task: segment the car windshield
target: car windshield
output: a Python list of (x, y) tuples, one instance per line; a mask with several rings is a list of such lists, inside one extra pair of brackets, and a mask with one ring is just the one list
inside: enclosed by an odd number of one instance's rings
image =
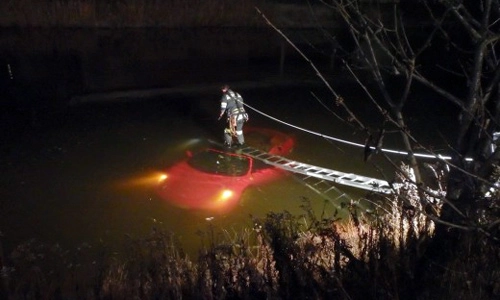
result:
[(203, 151), (196, 154), (188, 160), (189, 165), (196, 169), (207, 173), (228, 176), (242, 176), (248, 173), (250, 166), (250, 159), (247, 157), (216, 151), (210, 149)]

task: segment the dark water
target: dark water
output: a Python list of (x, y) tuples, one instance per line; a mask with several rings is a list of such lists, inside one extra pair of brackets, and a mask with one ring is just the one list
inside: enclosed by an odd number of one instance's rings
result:
[[(303, 199), (309, 199), (315, 211), (332, 214), (338, 203), (325, 203), (323, 198), (288, 176), (267, 185), (248, 189), (243, 195), (239, 206), (229, 213), (219, 215), (209, 212), (184, 210), (173, 206), (156, 196), (153, 190), (157, 172), (181, 159), (200, 139), (222, 140), (223, 123), (217, 122), (220, 84), (227, 81), (243, 95), (247, 103), (278, 120), (327, 135), (362, 143), (366, 137), (339, 120), (324, 108), (317, 98), (321, 99), (333, 109), (332, 97), (324, 87), (302, 80), (315, 77), (308, 64), (289, 55), (280, 67), (280, 39), (271, 32), (249, 32), (245, 34), (188, 31), (167, 33), (144, 31), (120, 32), (42, 32), (7, 32), (2, 41), (2, 65), (11, 69), (1, 75), (3, 88), (2, 135), (0, 225), (5, 253), (20, 242), (33, 238), (42, 241), (74, 247), (82, 243), (104, 243), (120, 250), (125, 236), (140, 237), (145, 235), (155, 226), (174, 232), (188, 251), (193, 253), (200, 244), (199, 230), (205, 230), (210, 226), (225, 230), (226, 239), (252, 224), (250, 216), (263, 217), (269, 212), (286, 210), (299, 215)], [(276, 129), (295, 136), (298, 143), (290, 158), (338, 170), (380, 178), (384, 175), (392, 176), (393, 168), (375, 157), (380, 170), (363, 161), (363, 149), (335, 143), (277, 121), (250, 109), (250, 125)], [(418, 125), (415, 131), (427, 144), (442, 138), (430, 129), (439, 124), (445, 131), (451, 115), (431, 101), (427, 107), (415, 106), (412, 125)], [(333, 77), (332, 83), (352, 104), (353, 109), (376, 125), (381, 121), (356, 87)], [(389, 134), (386, 138), (388, 148), (399, 148), (398, 136)], [(430, 111), (439, 112), (435, 123), (418, 121)], [(118, 98), (101, 96), (125, 90), (139, 90), (144, 92), (124, 93)], [(355, 200), (364, 196), (363, 192), (341, 188)]]

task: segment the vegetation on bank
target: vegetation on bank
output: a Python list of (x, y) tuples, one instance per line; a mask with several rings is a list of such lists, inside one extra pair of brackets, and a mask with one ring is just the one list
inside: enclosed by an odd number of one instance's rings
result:
[(262, 26), (262, 20), (256, 15), (254, 7), (258, 5), (265, 5), (266, 0), (197, 0), (193, 1), (173, 0), (162, 1), (156, 0), (113, 0), (107, 1), (85, 0), (6, 0), (0, 2), (0, 26), (7, 27), (15, 26), (24, 27), (104, 27), (108, 28), (125, 27), (167, 27), (171, 28), (184, 27), (226, 26)]
[[(388, 198), (381, 198), (373, 211), (358, 211), (353, 203), (343, 203), (352, 216), (347, 220), (340, 221), (336, 215), (317, 217), (319, 213), (313, 211), (308, 201), (304, 200), (303, 215), (295, 216), (287, 212), (269, 213), (265, 218), (251, 220), (255, 226), (234, 234), (209, 226), (200, 236), (204, 245), (196, 258), (192, 259), (183, 253), (181, 244), (171, 233), (154, 228), (150, 235), (140, 239), (127, 241), (130, 250), (118, 256), (105, 249), (94, 249), (89, 245), (83, 245), (75, 251), (67, 251), (58, 246), (29, 241), (18, 246), (9, 256), (2, 270), (0, 295), (8, 299), (293, 299), (492, 299), (500, 293), (500, 285), (498, 281), (499, 250), (484, 237), (471, 232), (466, 235), (454, 257), (449, 262), (432, 260), (430, 241), (434, 237), (435, 223), (420, 212), (424, 207), (420, 204), (417, 188), (404, 180), (407, 175), (400, 175), (398, 194), (407, 200), (394, 195)], [(428, 198), (434, 210), (439, 211), (442, 205), (434, 199)], [(377, 195), (370, 195), (372, 201), (377, 201)]]
[[(233, 236), (209, 227), (204, 236), (205, 246), (194, 260), (184, 255), (179, 244), (170, 234), (155, 229), (149, 237), (130, 242), (130, 251), (120, 258), (105, 250), (97, 256), (88, 257), (89, 249), (83, 246), (75, 253), (66, 251), (57, 246), (28, 242), (3, 257), (0, 296), (15, 298), (152, 299), (194, 298), (211, 299), (288, 299), (292, 298), (333, 299), (498, 299), (500, 295), (500, 202), (499, 181), (500, 149), (494, 134), (500, 132), (500, 72), (498, 56), (498, 0), (470, 2), (460, 1), (409, 1), (413, 13), (428, 17), (427, 23), (436, 27), (416, 37), (404, 30), (404, 12), (394, 8), (394, 20), (385, 24), (360, 10), (357, 1), (328, 1), (349, 27), (353, 43), (350, 48), (355, 54), (350, 64), (345, 61), (343, 66), (369, 95), (367, 105), (373, 104), (382, 119), (380, 128), (369, 128), (349, 108), (349, 98), (338, 95), (331, 89), (336, 107), (348, 122), (370, 137), (380, 132), (378, 139), (366, 146), (367, 154), (378, 155), (385, 130), (399, 133), (408, 153), (407, 164), (402, 166), (385, 156), (394, 165), (397, 174), (395, 195), (387, 196), (368, 195), (379, 206), (372, 212), (357, 212), (353, 203), (343, 203), (351, 212), (351, 218), (341, 223), (334, 215), (318, 219), (306, 202), (303, 216), (295, 216), (286, 212), (270, 213), (266, 218), (253, 220), (255, 226)], [(450, 147), (453, 153), (451, 162), (440, 159), (434, 166), (419, 161), (414, 154), (422, 149), (434, 155), (435, 150), (420, 143), (412, 134), (406, 119), (406, 110), (414, 88), (434, 90), (436, 101), (447, 101), (457, 107), (457, 137)], [(400, 82), (400, 91), (392, 93), (386, 88), (392, 82)], [(423, 167), (430, 168), (431, 178), (424, 177)]]

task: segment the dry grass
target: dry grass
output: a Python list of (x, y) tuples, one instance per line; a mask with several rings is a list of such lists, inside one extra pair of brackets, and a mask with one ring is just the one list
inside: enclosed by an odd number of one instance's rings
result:
[(125, 258), (113, 262), (106, 271), (99, 285), (100, 292), (96, 295), (100, 298), (131, 299), (149, 299), (153, 298), (166, 299), (180, 299), (183, 295), (191, 293), (191, 290), (195, 284), (197, 268), (179, 249), (172, 235), (161, 231), (153, 230), (150, 236), (140, 240), (134, 241), (130, 241), (130, 249)]
[[(317, 216), (305, 200), (303, 215), (295, 216), (287, 212), (269, 213), (264, 219), (253, 219), (254, 227), (245, 229), (238, 233), (218, 230), (210, 225), (201, 235), (203, 246), (196, 261), (192, 261), (183, 253), (179, 244), (171, 234), (154, 229), (149, 236), (139, 240), (129, 240), (130, 249), (125, 257), (115, 257), (102, 250), (97, 259), (90, 259), (88, 246), (74, 253), (32, 242), (21, 245), (8, 257), (8, 269), (4, 277), (4, 294), (12, 298), (121, 299), (306, 299), (493, 299), (500, 295), (500, 249), (493, 239), (475, 232), (465, 232), (453, 249), (447, 249), (445, 259), (428, 251), (434, 237), (434, 228), (417, 196), (417, 192), (411, 185), (402, 186), (398, 195), (380, 199), (385, 203), (384, 212), (360, 213), (351, 206), (351, 219), (339, 220), (335, 215), (327, 218)], [(499, 212), (497, 208), (488, 211), (492, 217)]]

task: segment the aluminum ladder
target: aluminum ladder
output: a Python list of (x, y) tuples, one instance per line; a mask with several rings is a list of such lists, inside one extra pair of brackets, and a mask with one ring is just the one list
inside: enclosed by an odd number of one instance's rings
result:
[(350, 173), (346, 173), (321, 167), (299, 162), (285, 158), (281, 156), (271, 154), (252, 147), (245, 147), (237, 150), (238, 153), (241, 153), (268, 164), (284, 170), (304, 175), (306, 179), (312, 177), (320, 179), (322, 180), (317, 183), (320, 184), (323, 180), (347, 186), (384, 194), (393, 194), (393, 189), (387, 181), (363, 176)]

